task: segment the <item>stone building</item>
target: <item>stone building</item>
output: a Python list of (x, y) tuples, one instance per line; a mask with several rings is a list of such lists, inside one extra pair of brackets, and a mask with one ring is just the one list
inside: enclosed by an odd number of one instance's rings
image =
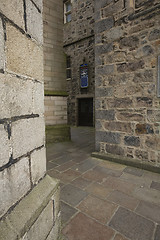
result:
[(96, 78), (95, 82), (96, 90), (96, 151), (103, 153), (110, 159), (131, 164), (138, 164), (138, 166), (160, 166), (160, 89), (158, 89), (160, 82), (160, 66), (158, 67), (158, 57), (160, 54), (160, 4), (159, 0), (148, 1), (140, 0), (102, 0), (104, 1), (95, 0), (95, 51), (96, 67), (95, 72)]
[(44, 37), (44, 76), (45, 110), (45, 114), (46, 134), (47, 142), (62, 140), (70, 138), (70, 133), (69, 128), (67, 125), (67, 103), (66, 80), (66, 58), (63, 49), (63, 1), (57, 0), (48, 0), (43, 2), (43, 21), (44, 29), (43, 27)]
[[(67, 64), (66, 68), (67, 74), (66, 80), (68, 96), (68, 123), (71, 125), (75, 125), (94, 126), (94, 93), (95, 89), (94, 64), (94, 0), (73, 0), (71, 1), (64, 1), (64, 17), (63, 40), (64, 38), (63, 46), (67, 59)], [(88, 76), (88, 85), (81, 84), (82, 76), (85, 68)]]
[(45, 133), (44, 116), (44, 87), (43, 64), (43, 32), (42, 9), (42, 1), (32, 0), (1, 0), (0, 4), (0, 97), (0, 135), (1, 139), (0, 144), (0, 212), (0, 239), (7, 240), (11, 239), (14, 240), (20, 239), (31, 240), (42, 240), (57, 239), (58, 235), (60, 218), (59, 205), (59, 183), (46, 175)]

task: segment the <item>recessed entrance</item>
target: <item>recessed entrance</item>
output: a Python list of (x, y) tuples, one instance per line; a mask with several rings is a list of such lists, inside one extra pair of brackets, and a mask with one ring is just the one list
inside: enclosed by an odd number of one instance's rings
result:
[(83, 99), (78, 99), (78, 125), (81, 126), (93, 126), (93, 98), (81, 98)]

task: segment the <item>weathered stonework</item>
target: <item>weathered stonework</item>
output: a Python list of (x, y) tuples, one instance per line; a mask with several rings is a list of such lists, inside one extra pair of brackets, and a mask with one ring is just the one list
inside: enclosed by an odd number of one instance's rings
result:
[[(64, 50), (67, 56), (70, 56), (71, 60), (71, 78), (67, 80), (67, 91), (69, 95), (68, 98), (68, 121), (70, 125), (78, 125), (78, 99), (81, 98), (89, 97), (93, 98), (94, 103), (94, 91), (95, 87), (94, 70), (95, 66), (94, 65), (94, 10), (94, 0), (88, 0), (90, 1), (85, 0), (81, 1), (79, 0), (77, 1), (72, 1), (72, 18), (71, 22), (64, 24), (63, 38), (64, 40)], [(89, 87), (86, 89), (81, 89), (80, 84), (80, 65), (84, 63), (88, 64), (89, 73)]]
[[(66, 104), (67, 106), (66, 81), (66, 57), (63, 50), (63, 1), (55, 0), (51, 1), (47, 0), (43, 2), (43, 6), (44, 12), (43, 10), (44, 38), (44, 77), (45, 99), (45, 122), (46, 126), (53, 126), (63, 124), (67, 124), (67, 109)], [(51, 135), (55, 134), (51, 130)], [(48, 133), (48, 130), (45, 132)], [(48, 136), (45, 137), (48, 139)], [(54, 139), (54, 137), (50, 139)]]
[(133, 158), (145, 162), (151, 162), (156, 166), (160, 166), (159, 162), (160, 140), (160, 114), (159, 116), (160, 101), (156, 94), (157, 78), (157, 59), (160, 54), (160, 28), (159, 30), (160, 23), (159, 12), (160, 6), (159, 1), (120, 0), (116, 1), (110, 0), (106, 0), (102, 1), (96, 0), (95, 5), (95, 35), (95, 50), (96, 68), (95, 72), (96, 76), (96, 123), (96, 150), (105, 153), (111, 153), (116, 155), (120, 155)]
[(4, 240), (13, 239), (11, 240), (25, 239), (29, 240), (34, 239), (46, 240), (52, 231), (56, 240), (58, 236), (60, 225), (59, 198), (59, 183), (46, 175), (45, 133), (44, 114), (44, 84), (43, 61), (43, 42), (42, 19), (42, 1), (26, 0), (5, 0), (0, 2), (0, 97), (0, 137), (1, 135), (0, 151), (0, 238)]

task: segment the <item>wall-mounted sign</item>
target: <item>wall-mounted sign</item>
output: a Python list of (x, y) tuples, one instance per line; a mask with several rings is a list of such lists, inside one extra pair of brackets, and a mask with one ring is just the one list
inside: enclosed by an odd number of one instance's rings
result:
[(84, 64), (80, 65), (80, 78), (81, 88), (87, 88), (88, 86), (88, 65), (87, 64)]

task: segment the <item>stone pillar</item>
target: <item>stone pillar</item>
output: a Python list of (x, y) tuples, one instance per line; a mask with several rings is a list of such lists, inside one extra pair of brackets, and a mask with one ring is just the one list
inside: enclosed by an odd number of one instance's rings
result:
[[(67, 125), (67, 103), (66, 80), (66, 57), (63, 51), (63, 1), (55, 0), (51, 0), (49, 1), (47, 0), (43, 2), (44, 10), (43, 14), (44, 30), (44, 71), (45, 105), (45, 112), (46, 134), (47, 142), (51, 142), (65, 140), (70, 139), (70, 133), (69, 128)], [(66, 129), (64, 133), (62, 129)]]
[(160, 25), (159, 10), (160, 6), (159, 1), (155, 1), (121, 0), (108, 0), (102, 1), (96, 0), (95, 5), (96, 11), (95, 20), (96, 22), (95, 27), (96, 41), (95, 51), (96, 65), (96, 150), (102, 153), (116, 155), (118, 159), (122, 159), (121, 156), (130, 158), (128, 161), (139, 162), (140, 166), (150, 164), (160, 168), (160, 102), (157, 96), (158, 60), (158, 55), (160, 55), (160, 50), (159, 46), (160, 42)]
[(13, 239), (38, 240), (51, 239), (57, 239), (59, 222), (59, 183), (46, 175), (45, 127), (44, 122), (44, 88), (43, 65), (43, 32), (42, 9), (42, 1), (32, 0), (1, 0), (0, 5), (0, 101), (0, 135), (1, 139), (0, 146), (0, 216), (1, 220), (0, 225), (0, 238), (4, 240)]

